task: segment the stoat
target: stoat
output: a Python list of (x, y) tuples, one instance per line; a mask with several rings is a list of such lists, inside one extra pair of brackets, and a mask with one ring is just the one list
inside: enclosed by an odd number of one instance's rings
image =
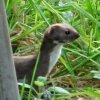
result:
[[(40, 56), (36, 72), (35, 78), (37, 78), (39, 76), (45, 76), (52, 70), (55, 65), (61, 54), (61, 49), (62, 51), (63, 44), (74, 40), (78, 38), (79, 36), (78, 32), (71, 26), (67, 24), (58, 23), (53, 25), (52, 25), (48, 28), (46, 30), (44, 36), (43, 41), (40, 48)], [(23, 79), (26, 75), (26, 79), (28, 80), (29, 83), (31, 80), (34, 68), (34, 66), (36, 62), (37, 55), (30, 55), (28, 56), (24, 56), (20, 57), (14, 56), (14, 61), (16, 70), (17, 78), (18, 80)]]

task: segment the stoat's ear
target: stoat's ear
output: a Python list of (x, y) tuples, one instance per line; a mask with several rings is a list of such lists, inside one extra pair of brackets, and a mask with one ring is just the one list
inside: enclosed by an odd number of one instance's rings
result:
[(52, 27), (50, 27), (50, 29), (48, 33), (48, 34), (53, 35), (51, 34), (55, 33), (56, 27), (54, 26)]
[(46, 35), (50, 35), (54, 33), (56, 28), (54, 25), (53, 27), (49, 27), (46, 31), (45, 33)]
[(53, 27), (49, 27), (45, 32), (45, 37), (52, 40), (54, 36), (55, 30), (56, 32), (56, 27), (54, 25)]

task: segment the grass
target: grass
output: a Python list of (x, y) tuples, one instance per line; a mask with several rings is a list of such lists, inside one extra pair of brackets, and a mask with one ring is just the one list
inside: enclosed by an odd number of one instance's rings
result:
[[(57, 0), (53, 1), (53, 0), (49, 1), (45, 0), (18, 0), (14, 1), (6, 0), (5, 4), (6, 8), (7, 15), (9, 27), (9, 33), (15, 32), (18, 33), (18, 34), (11, 37), (11, 41), (13, 45), (14, 54), (17, 55), (23, 55), (32, 54), (32, 52), (37, 52), (41, 43), (41, 41), (43, 37), (43, 33), (45, 29), (46, 28), (50, 25), (58, 22), (69, 23), (74, 27), (77, 29), (80, 34), (80, 39), (79, 39), (74, 42), (64, 46), (62, 53), (62, 55), (56, 67), (57, 71), (54, 72), (56, 73), (51, 73), (51, 77), (48, 81), (47, 83), (52, 83), (52, 85), (61, 87), (66, 88), (66, 90), (70, 91), (70, 94), (65, 95), (59, 94), (59, 96), (55, 96), (52, 100), (79, 100), (77, 99), (82, 98), (85, 100), (100, 100), (100, 87), (99, 89), (100, 85), (99, 86), (100, 80), (100, 39), (100, 4), (99, 0)], [(23, 90), (20, 95), (23, 96)], [(26, 100), (21, 97), (22, 99), (20, 100)], [(93, 74), (92, 71), (96, 71)], [(29, 96), (28, 100), (31, 100)], [(30, 95), (32, 98), (32, 93)], [(28, 95), (29, 94), (26, 95), (26, 99)], [(94, 83), (96, 84), (91, 84)]]

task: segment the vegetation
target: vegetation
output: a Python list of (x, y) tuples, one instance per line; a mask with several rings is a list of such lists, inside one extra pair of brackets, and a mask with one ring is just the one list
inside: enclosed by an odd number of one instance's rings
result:
[[(14, 54), (17, 55), (25, 55), (32, 54), (32, 52), (36, 52), (38, 51), (44, 34), (43, 33), (46, 28), (50, 25), (54, 23), (60, 22), (65, 23), (69, 23), (74, 27), (75, 27), (80, 34), (80, 38), (74, 42), (69, 44), (65, 45), (62, 52), (62, 55), (50, 76), (50, 77), (46, 83), (52, 86), (58, 86), (63, 88), (70, 93), (66, 94), (59, 93), (59, 95), (54, 94), (54, 95), (51, 100), (100, 100), (100, 47), (100, 1), (98, 0), (15, 0), (6, 0), (5, 4), (6, 6), (7, 15), (9, 27), (9, 33), (11, 33), (11, 40)], [(24, 85), (21, 90), (21, 99), (24, 100), (31, 100), (33, 99), (29, 98), (33, 96), (32, 92), (28, 97), (28, 92), (24, 92)]]

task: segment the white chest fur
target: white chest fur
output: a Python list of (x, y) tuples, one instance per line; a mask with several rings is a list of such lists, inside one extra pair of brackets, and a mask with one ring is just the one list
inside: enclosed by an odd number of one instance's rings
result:
[(58, 45), (54, 47), (53, 51), (50, 53), (50, 57), (49, 66), (48, 73), (50, 73), (52, 69), (58, 60), (61, 54), (61, 52), (63, 45), (62, 44), (58, 44)]

